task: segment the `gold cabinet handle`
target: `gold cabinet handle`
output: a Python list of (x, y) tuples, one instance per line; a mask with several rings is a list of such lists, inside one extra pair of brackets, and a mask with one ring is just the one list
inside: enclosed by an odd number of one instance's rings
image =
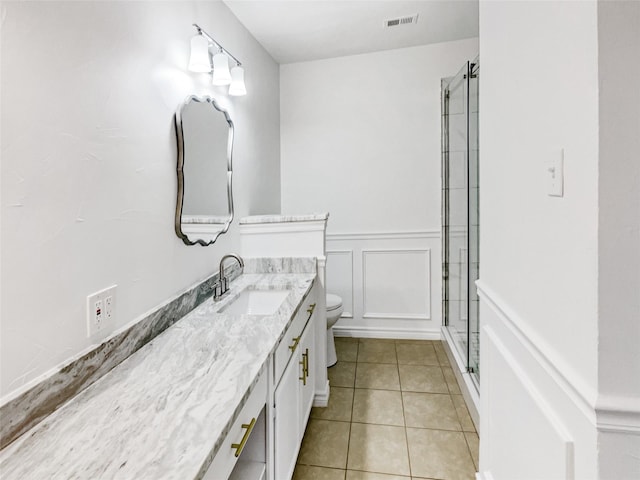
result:
[(307, 386), (306, 385), (306, 376), (305, 365), (306, 363), (305, 358), (306, 358), (304, 353), (302, 359), (299, 363), (302, 367), (302, 376), (298, 379), (303, 381), (303, 385)]
[(296, 350), (297, 346), (299, 343), (301, 336), (299, 336), (293, 338), (293, 344), (289, 346), (289, 349), (293, 352)]
[(314, 310), (315, 310), (316, 304), (317, 303), (313, 303), (312, 305), (311, 303), (307, 309), (307, 314), (308, 312), (310, 316), (312, 315)]
[(242, 424), (241, 427), (246, 430), (239, 444), (233, 443), (231, 446), (231, 448), (236, 450), (235, 457), (238, 457), (241, 453), (254, 427), (256, 422), (256, 418), (252, 418), (251, 422), (248, 424)]
[(308, 351), (309, 353), (308, 347), (302, 355), (302, 360), (298, 363), (303, 366), (302, 367), (302, 377), (299, 377), (299, 380), (302, 380), (304, 385), (306, 386), (306, 380), (308, 377)]

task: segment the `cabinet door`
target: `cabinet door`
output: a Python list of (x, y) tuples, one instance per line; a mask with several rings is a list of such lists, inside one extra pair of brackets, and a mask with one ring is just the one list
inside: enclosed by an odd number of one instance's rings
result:
[(274, 424), (274, 444), (275, 480), (286, 480), (292, 477), (299, 447), (300, 434), (299, 429), (300, 407), (300, 395), (299, 380), (301, 368), (298, 361), (299, 356), (299, 346), (294, 356), (289, 363), (275, 391), (274, 398), (275, 415)]
[(314, 360), (315, 340), (315, 326), (313, 322), (314, 318), (311, 318), (302, 336), (300, 343), (300, 357), (304, 365), (300, 366), (301, 376), (305, 379), (300, 381), (299, 387), (300, 389), (300, 411), (299, 422), (300, 442), (302, 440), (314, 399), (315, 389), (315, 376), (314, 372), (315, 368)]

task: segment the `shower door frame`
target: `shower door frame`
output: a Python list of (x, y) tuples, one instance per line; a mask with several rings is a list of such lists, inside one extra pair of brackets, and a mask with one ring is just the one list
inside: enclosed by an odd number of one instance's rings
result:
[[(475, 292), (475, 280), (477, 275), (473, 275), (473, 264), (477, 263), (479, 272), (479, 249), (477, 244), (479, 237), (479, 218), (473, 226), (477, 229), (475, 249), (472, 250), (471, 240), (472, 216), (472, 206), (478, 210), (478, 200), (479, 184), (477, 176), (479, 170), (475, 168), (474, 186), (471, 185), (472, 180), (470, 130), (470, 119), (472, 114), (477, 115), (477, 110), (471, 113), (470, 80), (478, 77), (479, 67), (478, 57), (472, 62), (467, 62), (455, 76), (442, 80), (442, 224), (442, 255), (443, 285), (442, 308), (444, 329), (453, 353), (470, 378), (477, 392), (479, 392), (478, 343), (478, 302), (472, 299), (472, 292)], [(453, 336), (449, 326), (450, 316), (449, 280), (450, 276), (450, 240), (451, 236), (450, 211), (450, 146), (449, 142), (450, 134), (449, 122), (450, 118), (449, 102), (452, 84), (457, 78), (459, 82), (464, 82), (464, 113), (466, 117), (466, 146), (465, 153), (466, 175), (465, 187), (466, 195), (466, 241), (466, 297), (465, 301), (466, 319), (466, 344), (463, 348), (458, 340)], [(475, 344), (472, 340), (472, 311), (475, 307), (474, 324)], [(476, 165), (478, 161), (478, 149), (476, 144), (474, 152)], [(475, 205), (472, 204), (471, 193), (475, 189)], [(476, 361), (472, 365), (472, 355)], [(472, 352), (473, 345), (478, 349)], [(461, 298), (458, 302), (463, 303)]]

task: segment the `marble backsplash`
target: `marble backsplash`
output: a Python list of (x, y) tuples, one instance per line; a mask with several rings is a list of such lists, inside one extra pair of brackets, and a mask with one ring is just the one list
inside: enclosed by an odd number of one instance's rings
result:
[(312, 257), (306, 258), (258, 258), (248, 257), (244, 259), (244, 273), (316, 273), (316, 258)]
[[(162, 305), (145, 317), (125, 330), (116, 332), (88, 353), (84, 353), (70, 360), (66, 365), (31, 388), (10, 399), (0, 407), (0, 450), (56, 410), (67, 401), (99, 379), (108, 372), (187, 314), (213, 294), (213, 284), (219, 279), (217, 273)], [(236, 264), (228, 266), (225, 271), (229, 279), (233, 281), (241, 272)]]

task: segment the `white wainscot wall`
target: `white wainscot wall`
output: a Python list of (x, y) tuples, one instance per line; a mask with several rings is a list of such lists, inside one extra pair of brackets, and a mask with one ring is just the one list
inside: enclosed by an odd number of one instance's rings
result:
[(334, 328), (335, 336), (386, 338), (440, 339), (441, 313), (441, 237), (439, 229), (413, 232), (385, 233), (341, 233), (327, 234), (327, 291), (338, 295), (343, 299), (344, 313)]
[(480, 480), (585, 480), (597, 478), (596, 459), (596, 435), (595, 414), (591, 405), (592, 393), (572, 380), (574, 376), (567, 365), (559, 360), (547, 343), (539, 338), (532, 338), (523, 320), (498, 296), (482, 282), (478, 282), (480, 300), (481, 342), (480, 443)]

